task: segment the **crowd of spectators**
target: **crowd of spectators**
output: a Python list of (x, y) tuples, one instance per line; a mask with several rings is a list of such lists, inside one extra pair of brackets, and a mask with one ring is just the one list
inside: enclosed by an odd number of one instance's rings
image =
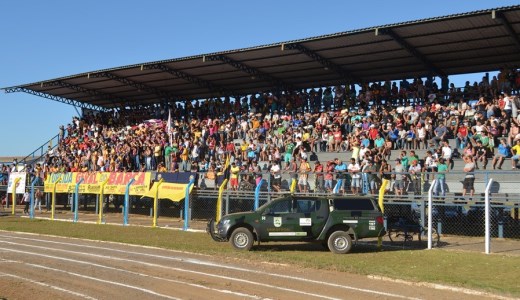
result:
[[(491, 79), (484, 75), (481, 81), (458, 88), (443, 81), (441, 89), (432, 78), (365, 84), (356, 90), (355, 84), (307, 90), (261, 93), (233, 100), (228, 97), (187, 102), (183, 105), (158, 104), (105, 112), (86, 112), (59, 129), (59, 144), (54, 148), (49, 147), (42, 164), (27, 166), (27, 170), (44, 179), (46, 173), (61, 172), (124, 171), (151, 171), (166, 172), (199, 171), (209, 180), (218, 180), (228, 154), (232, 157), (230, 188), (238, 190), (238, 177), (254, 186), (266, 173), (270, 173), (272, 188), (281, 190), (280, 173), (285, 172), (298, 181), (299, 190), (306, 193), (309, 174), (315, 172), (316, 190), (333, 192), (332, 180), (345, 179), (337, 192), (344, 192), (347, 179), (352, 193), (360, 193), (362, 175), (371, 192), (375, 193), (382, 178), (394, 178), (395, 194), (403, 193), (403, 180), (412, 185), (417, 184), (416, 173), (437, 171), (441, 173), (453, 168), (453, 158), (459, 156), (469, 158), (476, 168), (502, 168), (504, 161), (510, 160), (513, 170), (520, 156), (520, 120), (520, 97), (520, 72), (504, 69)], [(337, 152), (338, 159), (322, 163), (318, 161), (320, 152)], [(398, 162), (389, 162), (393, 150), (400, 152)], [(427, 150), (425, 157), (417, 157), (415, 150)], [(456, 147), (451, 149), (448, 139), (455, 139)], [(8, 166), (3, 166), (3, 171), (9, 172)], [(309, 161), (315, 161), (312, 169)]]

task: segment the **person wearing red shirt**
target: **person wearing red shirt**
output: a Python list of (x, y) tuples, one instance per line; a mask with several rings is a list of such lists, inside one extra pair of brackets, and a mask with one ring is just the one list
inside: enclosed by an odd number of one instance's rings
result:
[(341, 143), (342, 141), (342, 137), (341, 128), (340, 130), (339, 126), (336, 125), (335, 124), (333, 133), (334, 139), (334, 146), (333, 151), (338, 151), (339, 153)]
[(228, 141), (228, 142), (226, 146), (226, 152), (229, 154), (234, 155), (236, 150), (235, 147), (235, 146), (232, 140)]
[(468, 131), (468, 127), (467, 129), (466, 123), (462, 123), (459, 127), (457, 131), (456, 144), (456, 148), (459, 149), (463, 149), (465, 144), (467, 143)]
[(379, 133), (379, 132), (375, 125), (373, 123), (371, 126), (370, 124), (370, 128), (368, 132), (368, 136), (370, 140), (370, 146), (372, 147), (374, 146), (374, 142), (377, 137)]
[(324, 186), (324, 175), (323, 170), (324, 172), (324, 166), (318, 161), (316, 161), (314, 166), (314, 170), (313, 171), (315, 175), (315, 191), (318, 192), (323, 192), (325, 191)]

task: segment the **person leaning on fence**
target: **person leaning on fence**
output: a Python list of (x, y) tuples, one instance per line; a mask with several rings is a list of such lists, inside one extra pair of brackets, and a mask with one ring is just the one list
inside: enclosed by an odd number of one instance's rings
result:
[(440, 158), (436, 168), (437, 170), (435, 177), (436, 180), (433, 189), (433, 194), (436, 196), (440, 195), (439, 194), (438, 189), (440, 188), (441, 192), (441, 196), (444, 197), (446, 193), (445, 188), (446, 177), (445, 173), (449, 172), (449, 168), (444, 158)]
[(337, 175), (336, 176), (337, 181), (341, 180), (341, 184), (339, 188), (339, 193), (345, 194), (345, 187), (347, 176), (347, 165), (337, 158), (334, 160), (335, 164), (334, 170)]
[(462, 196), (464, 197), (469, 190), (469, 192), (471, 197), (473, 196), (474, 192), (474, 187), (475, 175), (474, 177), (475, 163), (473, 157), (469, 155), (465, 155), (464, 158), (465, 165), (463, 169), (463, 171), (467, 173), (466, 174), (463, 183), (463, 189)]
[(299, 160), (301, 160), (299, 168), (299, 173), (298, 182), (299, 192), (307, 193), (308, 179), (308, 174), (311, 170), (309, 163), (308, 164), (307, 159), (302, 158)]
[(415, 195), (420, 195), (421, 193), (421, 167), (418, 161), (419, 160), (411, 160), (411, 165), (408, 170), (411, 178), (411, 181)]
[(376, 194), (377, 189), (378, 175), (378, 171), (372, 159), (370, 157), (366, 162), (362, 169), (362, 172), (365, 173), (366, 177), (365, 177), (368, 182), (368, 188), (370, 193), (375, 194)]
[(394, 183), (395, 196), (402, 196), (403, 194), (406, 179), (405, 170), (401, 162), (401, 159), (397, 158), (395, 161), (394, 172), (393, 177), (395, 178)]
[(360, 190), (361, 186), (361, 177), (360, 172), (361, 170), (359, 165), (354, 158), (352, 158), (347, 168), (348, 172), (352, 178), (351, 183), (351, 190), (354, 195), (358, 194)]
[(276, 192), (280, 192), (281, 190), (281, 169), (280, 164), (278, 160), (275, 160), (270, 169), (270, 171), (272, 178), (272, 186), (275, 190)]
[(314, 170), (313, 170), (315, 177), (315, 192), (320, 192), (324, 191), (324, 176), (323, 171), (324, 173), (324, 166), (319, 162), (321, 161), (316, 161), (314, 165)]
[(240, 170), (240, 167), (237, 166), (235, 162), (233, 162), (231, 166), (230, 173), (230, 181), (231, 189), (235, 191), (238, 190), (239, 183), (238, 182), (238, 178)]
[(335, 165), (334, 161), (328, 161), (325, 169), (326, 171), (324, 178), (324, 189), (329, 193), (331, 193), (333, 190), (333, 181), (334, 177)]

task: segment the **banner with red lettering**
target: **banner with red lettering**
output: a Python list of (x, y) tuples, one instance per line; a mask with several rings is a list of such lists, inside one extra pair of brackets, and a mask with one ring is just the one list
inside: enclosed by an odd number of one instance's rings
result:
[(130, 195), (144, 195), (149, 189), (151, 178), (151, 172), (87, 172), (83, 173), (75, 172), (73, 173), (66, 173), (62, 174), (58, 173), (54, 174), (49, 174), (45, 183), (45, 192), (52, 192), (52, 187), (54, 183), (58, 182), (56, 189), (56, 193), (73, 193), (75, 188), (76, 184), (83, 180), (78, 189), (79, 193), (96, 194), (100, 194), (102, 184), (106, 182), (104, 189), (104, 194), (108, 194), (125, 195), (126, 186), (132, 178), (134, 181), (130, 187), (129, 192)]

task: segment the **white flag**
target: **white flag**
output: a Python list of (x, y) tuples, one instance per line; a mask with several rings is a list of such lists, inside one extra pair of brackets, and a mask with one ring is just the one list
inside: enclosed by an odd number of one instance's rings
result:
[(167, 124), (167, 131), (169, 139), (169, 144), (171, 147), (172, 143), (172, 139), (171, 122), (172, 122), (171, 117), (171, 111), (169, 108), (169, 114)]

